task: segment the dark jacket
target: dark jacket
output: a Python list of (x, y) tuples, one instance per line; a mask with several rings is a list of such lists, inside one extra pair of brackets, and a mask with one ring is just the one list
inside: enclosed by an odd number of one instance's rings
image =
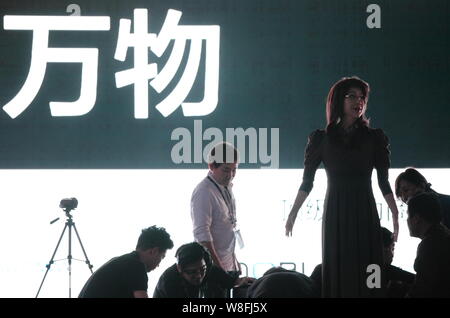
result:
[(410, 289), (414, 283), (415, 279), (415, 274), (411, 273), (400, 268), (392, 265), (388, 265), (386, 269), (387, 285), (386, 296), (389, 298), (404, 298), (407, 293)]
[(436, 193), (438, 197), (441, 206), (442, 220), (442, 224), (443, 224), (448, 228), (450, 229), (450, 196), (438, 193)]
[(227, 294), (227, 291), (233, 287), (236, 278), (214, 265), (209, 268), (207, 273), (200, 286), (195, 286), (188, 283), (177, 270), (176, 263), (164, 271), (160, 278), (154, 291), (153, 298), (198, 298), (202, 297), (209, 298), (225, 298)]
[(418, 246), (417, 255), (414, 265), (416, 273), (416, 279), (413, 286), (407, 295), (410, 297), (450, 297), (450, 232), (447, 227), (441, 224), (437, 224), (432, 226), (428, 231), (422, 241)]
[(266, 274), (251, 284), (247, 291), (247, 297), (250, 298), (316, 298), (321, 296), (315, 285), (313, 280), (304, 274), (295, 271), (287, 270), (282, 270)]

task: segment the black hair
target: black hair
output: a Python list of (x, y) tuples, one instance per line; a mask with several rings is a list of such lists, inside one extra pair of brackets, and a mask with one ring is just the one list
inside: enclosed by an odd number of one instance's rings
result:
[(269, 275), (275, 273), (289, 272), (293, 272), (294, 271), (290, 270), (284, 268), (280, 266), (276, 266), (278, 267), (273, 267), (267, 270), (263, 275), (264, 276)]
[(185, 244), (179, 247), (175, 255), (177, 259), (177, 264), (182, 268), (190, 264), (194, 263), (198, 261), (204, 260), (208, 268), (210, 267), (211, 263), (211, 259), (210, 255), (208, 251), (205, 247), (200, 244), (196, 242)]
[(151, 248), (158, 247), (162, 251), (173, 248), (173, 243), (169, 235), (163, 227), (156, 227), (155, 225), (148, 228), (142, 230), (141, 234), (139, 237), (137, 244), (136, 249), (146, 250)]
[(208, 163), (212, 164), (213, 168), (217, 168), (225, 163), (236, 163), (239, 159), (239, 155), (237, 149), (231, 144), (227, 142), (221, 142), (214, 146), (211, 150), (209, 154)]
[(399, 174), (395, 181), (395, 194), (399, 199), (400, 195), (400, 182), (402, 181), (406, 181), (418, 187), (421, 187), (427, 192), (431, 190), (431, 185), (422, 174), (421, 174), (415, 169), (411, 167), (409, 168), (408, 168), (403, 172)]
[[(350, 77), (345, 77), (336, 82), (331, 88), (328, 94), (326, 105), (326, 109), (327, 127), (332, 126), (337, 124), (340, 117), (342, 119), (344, 112), (344, 102), (345, 96), (351, 88), (355, 87), (360, 89), (365, 97), (367, 102), (369, 97), (370, 89), (369, 84), (356, 76)], [(366, 118), (364, 114), (360, 117), (360, 123), (365, 126), (369, 126), (369, 119)]]
[(370, 84), (355, 76), (350, 77), (345, 77), (336, 82), (329, 91), (326, 103), (326, 111), (327, 125), (325, 130), (331, 142), (337, 144), (342, 144), (347, 148), (360, 148), (364, 139), (364, 135), (368, 134), (370, 124), (370, 120), (363, 114), (355, 121), (352, 127), (353, 133), (347, 136), (343, 136), (342, 125), (342, 119), (344, 115), (344, 103), (345, 97), (351, 88), (357, 88), (361, 90), (366, 100), (366, 109), (370, 91)]
[(422, 193), (411, 198), (408, 202), (408, 208), (407, 212), (410, 218), (417, 215), (426, 221), (432, 224), (438, 224), (442, 219), (441, 208), (440, 203), (438, 198), (435, 194), (431, 193)]
[(387, 228), (381, 227), (382, 236), (383, 246), (385, 248), (389, 247), (394, 241), (393, 233), (389, 230)]

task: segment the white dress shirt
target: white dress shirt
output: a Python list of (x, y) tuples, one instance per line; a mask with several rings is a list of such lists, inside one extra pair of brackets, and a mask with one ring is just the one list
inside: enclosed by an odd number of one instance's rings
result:
[(212, 242), (218, 257), (223, 266), (226, 271), (233, 271), (237, 270), (236, 258), (234, 253), (236, 241), (234, 230), (236, 227), (235, 199), (231, 190), (231, 183), (227, 188), (215, 182), (210, 171), (207, 177), (200, 182), (194, 190), (191, 199), (191, 216), (193, 224), (193, 231), (194, 237), (197, 242)]

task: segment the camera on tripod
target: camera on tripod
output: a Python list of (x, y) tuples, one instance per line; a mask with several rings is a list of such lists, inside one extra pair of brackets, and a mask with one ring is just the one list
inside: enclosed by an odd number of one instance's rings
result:
[(67, 199), (62, 199), (59, 206), (61, 208), (65, 211), (68, 212), (72, 210), (77, 208), (78, 204), (78, 200), (75, 198), (65, 198)]
[[(79, 243), (86, 259), (85, 263), (87, 264), (92, 275), (93, 273), (92, 266), (88, 258), (74, 222), (70, 213), (71, 210), (77, 208), (78, 204), (78, 200), (75, 198), (65, 198), (60, 201), (59, 207), (65, 211), (67, 219), (63, 230), (57, 244), (52, 256), (49, 262), (46, 266), (47, 269), (41, 282), (40, 286), (36, 295), (36, 299), (38, 297), (47, 275), (51, 267), (54, 262), (54, 258), (66, 230), (68, 229), (69, 240), (69, 249), (67, 259), (68, 263), (69, 277), (69, 298), (71, 298), (71, 265), (73, 260), (81, 261), (72, 257), (72, 229), (74, 230)], [(49, 223), (52, 224), (59, 220), (59, 217)]]

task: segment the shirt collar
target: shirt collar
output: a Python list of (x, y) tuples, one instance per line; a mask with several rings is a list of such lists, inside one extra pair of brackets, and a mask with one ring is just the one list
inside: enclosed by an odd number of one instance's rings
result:
[[(225, 190), (225, 186), (222, 185), (217, 182), (214, 177), (211, 171), (208, 171), (207, 177), (211, 177), (210, 178), (216, 185), (220, 187), (220, 189)], [(230, 183), (226, 188), (230, 190), (232, 189), (233, 185), (233, 184), (231, 181)]]

